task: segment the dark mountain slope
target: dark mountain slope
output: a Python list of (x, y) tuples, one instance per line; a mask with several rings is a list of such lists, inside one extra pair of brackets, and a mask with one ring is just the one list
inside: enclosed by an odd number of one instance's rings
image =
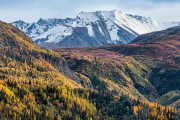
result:
[(179, 42), (180, 36), (180, 27), (173, 27), (175, 28), (170, 28), (164, 31), (157, 32), (144, 35), (140, 36), (131, 43), (137, 43), (135, 44), (131, 44), (119, 46), (111, 47), (113, 46), (108, 46), (103, 49), (105, 49), (116, 52), (126, 55), (131, 56), (137, 60), (137, 59), (149, 66), (151, 66), (154, 72), (154, 77), (151, 78), (152, 81), (151, 81), (160, 93), (160, 94), (164, 94), (172, 90), (179, 90), (179, 70), (180, 70), (178, 66), (179, 66), (180, 45), (180, 40)]
[(143, 95), (154, 96), (158, 95), (157, 94), (156, 90), (153, 85), (145, 79), (145, 76), (149, 73), (151, 73), (151, 69), (146, 65), (142, 63), (141, 63), (130, 56), (125, 56), (116, 52), (112, 52), (101, 48), (102, 47), (90, 47), (88, 48), (74, 48), (60, 49), (54, 50), (59, 52), (69, 63), (72, 70), (89, 78), (91, 81), (95, 89), (105, 89), (113, 92), (116, 94), (122, 91), (126, 94), (130, 94), (130, 95), (138, 97), (143, 100), (147, 100), (146, 99)]
[[(90, 78), (94, 87), (101, 87), (107, 89), (118, 89), (111, 85), (111, 81), (116, 85), (127, 89), (129, 93), (136, 96), (138, 94), (130, 91), (135, 88), (143, 96), (149, 100), (158, 100), (162, 95), (169, 96), (169, 92), (180, 90), (180, 85), (179, 81), (180, 75), (180, 64), (179, 60), (180, 52), (180, 43), (179, 39), (180, 27), (173, 27), (175, 28), (170, 28), (164, 31), (156, 32), (143, 35), (131, 42), (135, 44), (119, 45), (115, 45), (98, 47), (76, 48), (60, 49), (54, 50), (59, 52), (63, 56), (64, 56), (74, 70), (75, 71), (84, 75)], [(171, 103), (176, 102), (176, 107), (178, 102), (177, 99), (169, 99), (172, 97), (178, 98), (178, 94), (174, 94), (170, 98), (163, 101), (161, 97), (159, 100), (162, 104), (174, 105)], [(125, 81), (125, 83), (122, 82)]]
[(168, 29), (161, 31), (158, 32), (154, 32), (138, 36), (135, 40), (131, 41), (130, 44), (137, 43), (147, 43), (151, 42), (150, 43), (154, 42), (163, 41), (178, 40), (180, 40), (180, 26), (178, 26), (176, 27), (168, 28)]

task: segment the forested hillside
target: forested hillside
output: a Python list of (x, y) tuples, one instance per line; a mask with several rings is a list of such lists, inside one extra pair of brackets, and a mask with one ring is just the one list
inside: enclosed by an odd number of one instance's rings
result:
[[(0, 119), (5, 120), (52, 120), (109, 120), (113, 119), (118, 120), (123, 119), (135, 120), (142, 119), (178, 119), (178, 109), (171, 107), (145, 101), (141, 100), (147, 100), (146, 96), (155, 91), (155, 88), (142, 76), (151, 71), (150, 67), (142, 63), (131, 57), (120, 55), (123, 58), (119, 58), (116, 56), (111, 56), (104, 58), (100, 59), (99, 57), (95, 56), (90, 59), (75, 57), (71, 58), (64, 55), (67, 60), (66, 60), (60, 55), (54, 51), (39, 47), (27, 36), (17, 28), (9, 24), (0, 21)], [(116, 59), (122, 60), (121, 64)], [(123, 72), (118, 72), (120, 67)], [(70, 70), (68, 64), (70, 64), (71, 69)], [(101, 61), (105, 58), (105, 62)], [(152, 96), (156, 96), (156, 94), (152, 94)], [(108, 55), (112, 54), (110, 51)], [(112, 64), (114, 68), (112, 69)]]
[(174, 27), (166, 30), (147, 34), (140, 36), (133, 41), (134, 44), (120, 45), (116, 45), (97, 47), (76, 48), (72, 48), (56, 49), (56, 51), (66, 59), (69, 63), (72, 70), (89, 78), (92, 83), (94, 88), (100, 88), (112, 91), (112, 92), (117, 93), (120, 91), (124, 91), (124, 93), (129, 94), (142, 100), (149, 100), (153, 102), (157, 102), (159, 97), (160, 98), (159, 102), (164, 104), (167, 102), (162, 102), (161, 96), (167, 94), (171, 94), (167, 92), (177, 93), (170, 96), (176, 97), (167, 104), (174, 106), (173, 102), (177, 102), (179, 98), (179, 74), (180, 70), (179, 65), (179, 58), (180, 44), (179, 40), (180, 36), (179, 31), (180, 31), (180, 27)]
[(74, 48), (70, 48), (58, 49), (54, 50), (64, 57), (68, 62), (72, 70), (89, 78), (93, 85), (94, 89), (103, 89), (107, 90), (112, 91), (113, 94), (118, 94), (120, 90), (124, 92), (124, 93), (142, 100), (146, 100), (164, 105), (168, 105), (179, 108), (180, 95), (179, 92), (179, 75), (180, 71), (179, 66), (179, 49), (180, 44), (179, 40), (180, 36), (179, 34), (180, 28), (178, 27), (174, 27), (166, 30), (147, 34), (140, 36), (133, 41), (129, 44), (125, 45), (114, 45), (98, 47)]

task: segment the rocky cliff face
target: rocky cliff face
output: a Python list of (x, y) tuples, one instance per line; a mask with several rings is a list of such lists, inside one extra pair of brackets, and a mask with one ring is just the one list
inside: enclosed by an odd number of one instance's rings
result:
[(76, 74), (71, 70), (70, 69), (66, 61), (64, 61), (66, 60), (62, 58), (58, 59), (59, 58), (49, 56), (45, 54), (46, 55), (43, 55), (45, 60), (49, 63), (57, 70), (65, 76), (75, 81), (79, 84), (83, 84), (81, 85), (87, 88), (92, 89), (93, 89), (92, 83), (89, 81), (84, 80), (83, 77), (79, 76), (81, 75)]
[(52, 49), (58, 48), (73, 47), (97, 46), (113, 44), (124, 44), (128, 43), (137, 37), (138, 35), (154, 31), (166, 29), (166, 28), (179, 25), (179, 22), (173, 23), (169, 23), (159, 22), (154, 20), (150, 18), (134, 15), (129, 15), (124, 14), (117, 10), (112, 11), (107, 11), (85, 12), (80, 12), (76, 18), (58, 19), (49, 19), (47, 20), (41, 19), (37, 22), (33, 23), (28, 23), (21, 21), (16, 21), (11, 24), (17, 27), (23, 31), (29, 36), (40, 46)]

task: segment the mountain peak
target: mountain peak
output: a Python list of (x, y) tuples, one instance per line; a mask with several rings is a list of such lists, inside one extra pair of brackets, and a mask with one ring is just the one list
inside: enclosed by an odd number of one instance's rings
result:
[(91, 12), (87, 12), (81, 11), (78, 15), (78, 16), (82, 15), (93, 14), (98, 15), (96, 14), (101, 14), (101, 15), (109, 13), (109, 14), (122, 13), (122, 12), (116, 9), (109, 11), (99, 11)]
[(115, 13), (119, 12), (117, 13), (123, 13), (117, 9), (114, 9), (113, 12)]
[(87, 23), (87, 21), (90, 22), (94, 22), (101, 19), (101, 18), (105, 19), (109, 19), (113, 21), (117, 18), (115, 17), (122, 14), (121, 11), (120, 11), (116, 9), (115, 10), (109, 11), (102, 11), (88, 12), (81, 11), (77, 16), (76, 18), (80, 20), (85, 20)]
[(27, 23), (21, 20), (18, 20), (12, 23), (20, 24)]
[(38, 21), (38, 23), (45, 23), (48, 22), (44, 19), (40, 18)]

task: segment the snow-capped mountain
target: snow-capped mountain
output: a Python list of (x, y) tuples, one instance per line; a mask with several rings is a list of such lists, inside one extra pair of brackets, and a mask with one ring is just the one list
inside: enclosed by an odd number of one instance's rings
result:
[(17, 27), (23, 31), (28, 35), (39, 45), (50, 49), (64, 47), (75, 47), (94, 46), (98, 46), (112, 44), (124, 44), (128, 43), (138, 36), (138, 35), (154, 31), (159, 31), (171, 27), (180, 25), (180, 22), (161, 22), (153, 20), (153, 19), (136, 15), (124, 14), (116, 9), (112, 11), (107, 11), (85, 12), (80, 12), (76, 18), (58, 19), (51, 19), (45, 20), (40, 18), (38, 22), (32, 23), (28, 23), (21, 21), (16, 21), (11, 24)]

